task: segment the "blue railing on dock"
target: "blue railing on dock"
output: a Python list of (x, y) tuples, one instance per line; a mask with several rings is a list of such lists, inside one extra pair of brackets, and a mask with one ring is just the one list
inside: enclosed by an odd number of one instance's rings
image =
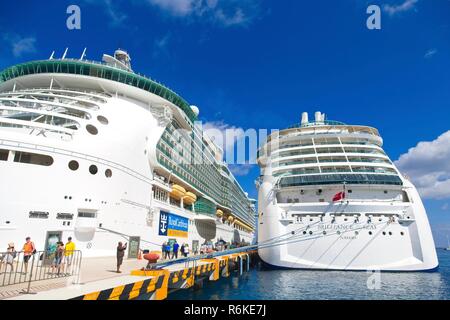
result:
[(242, 253), (257, 250), (258, 246), (256, 245), (247, 246), (231, 249), (199, 255), (172, 260), (155, 263), (150, 263), (149, 265), (153, 269), (158, 269), (169, 266), (175, 264), (183, 263), (187, 263), (203, 259), (207, 259), (238, 253)]

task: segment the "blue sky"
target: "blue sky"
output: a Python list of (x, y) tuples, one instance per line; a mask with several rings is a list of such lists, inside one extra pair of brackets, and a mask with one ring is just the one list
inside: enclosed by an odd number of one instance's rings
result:
[[(277, 129), (298, 122), (302, 111), (322, 111), (331, 119), (377, 127), (385, 140), (385, 149), (393, 160), (400, 159), (398, 166), (409, 174), (422, 193), (438, 244), (443, 244), (446, 234), (450, 234), (450, 135), (445, 133), (450, 129), (450, 0), (393, 0), (371, 1), (360, 0), (270, 1), (246, 0), (98, 0), (50, 1), (2, 1), (0, 13), (0, 68), (29, 60), (48, 58), (54, 49), (59, 57), (68, 46), (68, 56), (78, 58), (87, 46), (87, 59), (100, 60), (102, 53), (112, 53), (118, 46), (127, 49), (131, 55), (134, 70), (161, 81), (200, 108), (200, 118), (222, 128), (258, 128)], [(253, 182), (259, 173), (257, 166), (235, 169), (239, 180), (252, 197), (257, 197)], [(381, 30), (367, 30), (366, 25), (366, 9), (370, 3), (381, 6)], [(71, 3), (81, 7), (81, 30), (66, 29), (67, 8)]]

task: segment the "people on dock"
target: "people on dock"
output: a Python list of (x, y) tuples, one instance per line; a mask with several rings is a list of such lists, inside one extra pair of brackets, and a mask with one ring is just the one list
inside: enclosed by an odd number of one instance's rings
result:
[(176, 258), (177, 260), (178, 256), (179, 245), (176, 240), (175, 241), (173, 244), (172, 249), (172, 259)]
[(76, 244), (72, 241), (72, 237), (68, 237), (68, 240), (65, 246), (64, 251), (63, 271), (63, 273), (70, 273), (71, 271), (71, 267), (73, 259), (74, 254), (76, 249)]
[(121, 273), (120, 268), (121, 264), (122, 266), (124, 255), (125, 255), (125, 251), (127, 248), (127, 243), (123, 244), (121, 243), (123, 242), (118, 242), (117, 251), (117, 273)]
[(62, 241), (58, 241), (57, 243), (57, 247), (54, 253), (54, 258), (53, 260), (51, 273), (53, 274), (56, 270), (58, 275), (60, 274), (62, 260), (64, 255), (64, 244)]
[(24, 260), (25, 273), (29, 272), (28, 271), (28, 263), (33, 254), (37, 253), (36, 252), (36, 249), (34, 243), (32, 242), (30, 237), (26, 237), (26, 241), (24, 245), (22, 250), (24, 254), (24, 257), (23, 262)]
[(14, 243), (9, 243), (8, 246), (6, 253), (1, 257), (0, 262), (0, 273), (2, 268), (3, 262), (5, 265), (5, 271), (6, 273), (8, 269), (8, 265), (10, 266), (11, 270), (11, 272), (14, 272), (13, 262), (16, 257), (17, 253), (14, 247)]
[(187, 243), (183, 243), (180, 248), (180, 251), (183, 257), (187, 257), (189, 252), (189, 248)]
[(171, 245), (169, 243), (165, 242), (164, 249), (164, 259), (170, 259), (170, 257)]

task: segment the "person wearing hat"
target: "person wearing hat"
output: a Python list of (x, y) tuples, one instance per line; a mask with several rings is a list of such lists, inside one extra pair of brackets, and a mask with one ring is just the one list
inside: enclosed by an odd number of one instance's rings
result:
[(9, 243), (8, 246), (6, 253), (2, 258), (0, 261), (0, 271), (1, 273), (1, 268), (3, 263), (5, 263), (5, 273), (7, 270), (7, 266), (10, 265), (12, 273), (14, 271), (13, 262), (16, 257), (17, 253), (15, 249), (14, 243)]

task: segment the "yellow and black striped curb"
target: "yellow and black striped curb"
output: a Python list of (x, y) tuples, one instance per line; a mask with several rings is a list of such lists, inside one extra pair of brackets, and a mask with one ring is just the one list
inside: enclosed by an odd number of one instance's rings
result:
[(206, 263), (194, 267), (190, 267), (171, 272), (166, 269), (145, 271), (141, 270), (132, 271), (130, 275), (139, 276), (152, 277), (152, 278), (124, 285), (79, 296), (70, 300), (132, 300), (142, 296), (151, 300), (162, 300), (167, 298), (168, 289), (188, 288), (193, 286), (196, 278), (207, 278), (212, 281), (218, 280), (221, 277), (228, 277), (230, 273), (229, 266), (231, 261), (238, 263), (240, 259), (245, 260), (249, 259), (249, 255), (256, 253), (256, 251), (244, 253), (238, 253), (219, 257), (199, 260)]
[(70, 299), (71, 300), (133, 300), (140, 296), (152, 294), (155, 300), (161, 300), (167, 298), (167, 280), (170, 273), (166, 270), (160, 270), (156, 271), (142, 271), (146, 274), (137, 274), (133, 270), (132, 274), (142, 276), (153, 276), (153, 278), (124, 285), (83, 295)]

